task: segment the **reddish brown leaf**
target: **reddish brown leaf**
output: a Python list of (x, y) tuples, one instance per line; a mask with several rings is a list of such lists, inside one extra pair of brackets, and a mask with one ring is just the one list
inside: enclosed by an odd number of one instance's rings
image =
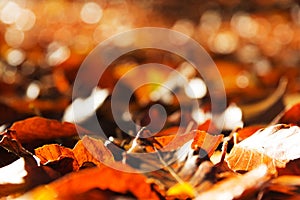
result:
[(193, 141), (192, 146), (193, 149), (197, 149), (199, 147), (207, 152), (208, 156), (211, 156), (217, 148), (218, 146), (221, 142), (223, 138), (223, 135), (212, 135), (203, 131), (201, 131), (197, 130)]
[(15, 137), (15, 132), (7, 130), (9, 131), (2, 133), (2, 138), (0, 142), (0, 146), (1, 146), (21, 157), (20, 159), (4, 167), (0, 168), (0, 197), (16, 193), (21, 193), (26, 191), (38, 185), (46, 183), (52, 180), (53, 176), (57, 177), (53, 171), (54, 170), (44, 168), (39, 166), (37, 162), (31, 153), (24, 148), (22, 146)]
[(32, 157), (32, 154), (24, 148), (22, 146), (19, 142), (17, 138), (16, 137), (16, 132), (11, 130), (6, 130), (5, 132), (1, 133), (2, 138), (0, 142), (0, 146), (1, 146), (9, 151), (13, 152), (15, 154), (20, 157), (25, 157), (23, 156)]
[(300, 186), (300, 177), (298, 176), (279, 176), (268, 183), (260, 193), (259, 196), (262, 198), (259, 198), (263, 200), (267, 200), (282, 199), (295, 200), (299, 199), (300, 196), (298, 190), (299, 192)]
[(177, 134), (180, 130), (181, 129), (177, 126), (173, 126), (175, 127), (171, 127), (167, 129), (165, 129), (161, 131), (155, 135), (157, 137), (171, 135)]
[(61, 146), (57, 144), (52, 144), (50, 145), (45, 145), (39, 148), (35, 149), (35, 154), (40, 160), (41, 164), (50, 166), (51, 167), (62, 174), (64, 174), (79, 169), (79, 166), (77, 161), (75, 158), (72, 150), (68, 148)]
[(61, 157), (70, 157), (70, 158), (74, 157), (72, 150), (68, 148), (61, 146), (57, 144), (53, 144), (49, 145), (45, 145), (39, 148), (35, 149), (35, 155), (38, 156), (41, 162), (41, 164), (45, 164), (48, 162), (54, 161), (60, 158)]
[(266, 164), (268, 167), (269, 173), (276, 173), (276, 167), (282, 168), (285, 167), (286, 163), (292, 160), (296, 159), (300, 157), (299, 143), (300, 137), (300, 128), (297, 126), (279, 125), (275, 125), (258, 131), (254, 134), (241, 142), (234, 146), (230, 153), (226, 158), (228, 165), (231, 169), (236, 171), (238, 170), (247, 171), (255, 168), (262, 164)]
[[(57, 165), (57, 166), (68, 165), (71, 161), (73, 171), (77, 171), (81, 167), (82, 167), (84, 163), (90, 162), (100, 167), (104, 161), (106, 163), (110, 162), (114, 162), (114, 158), (111, 152), (106, 148), (101, 140), (94, 139), (86, 136), (79, 140), (73, 149), (70, 149), (56, 144), (46, 145), (42, 147), (35, 149), (36, 156), (40, 159), (42, 164), (50, 166)], [(55, 168), (56, 170), (61, 171), (59, 168)]]
[[(136, 173), (129, 173), (116, 170), (111, 168), (104, 165), (99, 166), (101, 167), (90, 168), (71, 173), (51, 183), (37, 188), (20, 197), (26, 199), (41, 199), (43, 196), (43, 199), (64, 199), (81, 194), (88, 191), (92, 189), (98, 188), (102, 190), (110, 190), (116, 192), (125, 194), (129, 192), (133, 194), (136, 198), (141, 199), (158, 199), (157, 193), (152, 190), (151, 184), (147, 183), (147, 179), (142, 174)], [(119, 163), (115, 163), (116, 166), (121, 167), (120, 164), (123, 168), (127, 168)]]
[(83, 163), (88, 162), (93, 162), (96, 166), (101, 166), (103, 162), (107, 163), (112, 162), (114, 162), (114, 158), (111, 152), (106, 148), (101, 140), (99, 140), (86, 136), (82, 138), (82, 140), (77, 143), (73, 150), (74, 155), (80, 167)]
[(300, 126), (300, 119), (299, 115), (300, 111), (300, 103), (294, 105), (293, 106), (283, 113), (283, 115), (279, 118), (278, 123), (290, 124), (294, 124)]
[(5, 98), (5, 96), (2, 100), (3, 103), (16, 111), (20, 113), (27, 114), (36, 114), (36, 111), (43, 113), (62, 113), (69, 104), (69, 99), (67, 98), (62, 98), (54, 100), (44, 100), (38, 99), (32, 100), (21, 98), (16, 97), (12, 98)]
[(241, 129), (240, 128), (237, 132), (238, 134), (238, 138), (240, 141), (245, 139), (247, 138), (263, 127), (262, 125), (255, 125), (251, 126), (245, 127)]
[[(33, 118), (28, 118), (24, 120), (16, 122), (11, 126), (10, 130), (12, 130), (16, 131), (17, 136), (18, 140), (22, 143), (28, 143), (37, 140), (48, 140), (58, 138), (77, 136), (78, 134), (78, 130), (77, 130), (75, 125), (71, 123), (67, 122), (62, 123), (58, 121), (44, 118), (40, 117), (31, 117)], [(90, 134), (90, 132), (79, 127), (76, 127), (80, 130), (79, 131), (85, 134)]]
[(180, 147), (191, 140), (193, 140), (191, 147), (193, 149), (201, 148), (207, 152), (209, 156), (211, 155), (220, 143), (222, 141), (223, 135), (217, 135), (215, 136), (207, 133), (204, 131), (196, 130), (187, 134), (179, 135), (170, 135), (158, 137), (155, 137), (155, 140), (160, 144), (155, 146), (159, 149), (161, 146), (165, 147), (167, 146), (166, 150), (172, 150), (176, 149)]
[(197, 129), (203, 131), (209, 132), (210, 133), (214, 133), (218, 131), (217, 127), (213, 124), (211, 120), (206, 120), (204, 123), (200, 124), (199, 124)]
[(267, 176), (267, 166), (263, 165), (245, 174), (240, 176), (239, 175), (230, 177), (215, 184), (208, 190), (202, 193), (197, 196), (196, 200), (209, 199), (237, 199), (242, 196), (245, 192), (249, 193), (256, 190), (264, 183), (269, 180), (270, 176)]

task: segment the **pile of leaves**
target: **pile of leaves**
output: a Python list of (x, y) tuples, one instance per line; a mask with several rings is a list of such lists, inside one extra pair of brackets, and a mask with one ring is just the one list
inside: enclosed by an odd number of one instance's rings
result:
[[(299, 146), (300, 136), (300, 119), (299, 115), (300, 103), (296, 105), (282, 113), (270, 124), (264, 127), (258, 126), (250, 126), (234, 130), (228, 135), (207, 133), (208, 122), (176, 135), (178, 128), (174, 127), (165, 130), (149, 138), (134, 137), (124, 148), (127, 154), (116, 155), (109, 142), (99, 138), (94, 138), (94, 133), (67, 122), (62, 123), (55, 120), (38, 117), (33, 117), (18, 121), (1, 133), (1, 141), (0, 196), (15, 199), (115, 199), (121, 196), (130, 199), (261, 199), (300, 199), (300, 150)], [(143, 172), (139, 169), (143, 167), (130, 164), (130, 158), (135, 152), (158, 153), (159, 163), (146, 163), (149, 168), (156, 165), (158, 170)], [(178, 149), (184, 145), (189, 146), (186, 152), (171, 163), (167, 164), (168, 157), (174, 158)], [(116, 139), (113, 144), (122, 146)], [(78, 139), (78, 132), (84, 136)], [(167, 146), (163, 152), (159, 150)], [(140, 132), (148, 131), (143, 128)]]

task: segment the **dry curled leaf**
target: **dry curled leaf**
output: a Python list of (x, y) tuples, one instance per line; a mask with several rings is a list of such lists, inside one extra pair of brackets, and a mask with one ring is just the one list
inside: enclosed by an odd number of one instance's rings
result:
[[(153, 189), (151, 185), (147, 181), (146, 177), (141, 174), (137, 173), (129, 173), (116, 170), (104, 165), (98, 167), (90, 168), (71, 173), (49, 184), (41, 186), (25, 194), (17, 199), (44, 199), (42, 200), (65, 199), (71, 196), (75, 196), (96, 188), (103, 190), (110, 190), (119, 193), (125, 194), (129, 192), (133, 194), (136, 198), (141, 199), (159, 199), (156, 192)], [(115, 163), (116, 166), (121, 165), (123, 168), (127, 167), (119, 163)]]
[(73, 150), (74, 155), (80, 167), (83, 163), (87, 162), (91, 162), (98, 166), (103, 164), (101, 163), (107, 163), (114, 162), (114, 158), (112, 154), (108, 148), (106, 148), (101, 140), (96, 139), (86, 136), (84, 136), (75, 146)]
[(72, 171), (80, 169), (77, 161), (75, 158), (72, 150), (66, 147), (56, 144), (51, 144), (49, 145), (45, 145), (36, 149), (35, 150), (35, 154), (40, 160), (41, 164), (49, 166), (62, 174), (65, 174)]
[(284, 112), (280, 118), (278, 119), (278, 123), (289, 124), (294, 124), (299, 126), (300, 124), (300, 119), (299, 115), (300, 111), (300, 103), (293, 105), (292, 107), (285, 111)]
[(258, 188), (270, 178), (270, 177), (267, 176), (267, 167), (264, 165), (258, 167), (243, 175), (237, 175), (221, 181), (214, 185), (208, 190), (202, 193), (197, 196), (196, 200), (201, 200), (205, 199), (216, 200), (220, 199), (225, 200), (237, 199), (238, 198), (245, 193), (248, 192), (255, 190)]
[(0, 142), (0, 146), (1, 146), (8, 150), (12, 152), (21, 158), (8, 165), (4, 167), (0, 168), (0, 197), (5, 196), (10, 194), (21, 193), (26, 191), (38, 185), (46, 183), (57, 177), (53, 170), (49, 169), (39, 166), (39, 164), (32, 154), (24, 148), (22, 146), (18, 141), (15, 136), (15, 132), (8, 130), (2, 134), (2, 138)]
[(200, 148), (204, 150), (210, 157), (215, 150), (223, 139), (223, 135), (212, 135), (204, 131), (196, 130), (195, 131), (191, 131), (190, 133), (179, 135), (170, 135), (158, 137), (154, 137), (155, 141), (160, 145), (156, 145), (157, 148), (164, 147), (168, 146), (167, 147), (168, 150), (174, 150), (180, 147), (186, 143), (191, 140), (193, 140), (191, 147), (192, 149), (196, 149)]
[(300, 178), (299, 176), (291, 175), (287, 176), (280, 176), (270, 181), (263, 189), (259, 194), (259, 200), (273, 200), (290, 199), (288, 200), (295, 199), (293, 200), (299, 199), (300, 195), (299, 196), (300, 184)]
[(66, 147), (61, 146), (57, 144), (45, 145), (39, 148), (35, 149), (35, 155), (40, 159), (42, 164), (49, 165), (53, 167), (53, 164), (58, 165), (55, 169), (59, 171), (63, 170), (63, 175), (67, 168), (59, 169), (64, 165), (71, 169), (66, 171), (77, 171), (81, 167), (82, 167), (84, 163), (90, 162), (100, 167), (102, 163), (115, 162), (112, 153), (106, 148), (101, 140), (95, 139), (87, 136), (83, 136), (82, 140), (78, 141), (74, 148), (70, 149)]
[(79, 127), (77, 127), (73, 124), (68, 122), (64, 122), (62, 123), (56, 120), (53, 120), (40, 117), (33, 117), (31, 118), (27, 118), (27, 119), (16, 122), (10, 127), (10, 130), (12, 130), (16, 131), (16, 133), (18, 140), (22, 143), (28, 143), (37, 140), (47, 140), (59, 138), (77, 136), (79, 131), (85, 134), (90, 134), (90, 132)]
[(257, 167), (262, 164), (266, 164), (268, 167), (268, 171), (273, 174), (277, 172), (275, 167), (281, 168), (285, 167), (286, 163), (292, 160), (299, 158), (300, 156), (299, 142), (300, 138), (300, 128), (297, 126), (284, 125), (280, 124), (279, 125), (271, 126), (264, 129), (261, 129), (255, 133), (251, 136), (239, 143), (234, 146), (230, 153), (226, 158), (228, 165), (232, 170), (237, 171), (246, 171), (251, 170)]

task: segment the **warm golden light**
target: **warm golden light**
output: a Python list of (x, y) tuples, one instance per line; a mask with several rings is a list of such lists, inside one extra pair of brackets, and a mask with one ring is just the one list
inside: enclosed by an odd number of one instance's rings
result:
[(39, 96), (40, 92), (40, 87), (38, 83), (36, 82), (32, 82), (28, 87), (26, 93), (27, 98), (31, 99), (35, 99)]
[(7, 60), (8, 64), (9, 64), (13, 66), (17, 66), (21, 64), (25, 59), (25, 52), (19, 49), (12, 49), (14, 50), (9, 50), (7, 57)]
[(7, 44), (12, 47), (18, 47), (23, 43), (24, 39), (24, 32), (16, 29), (12, 27), (10, 27), (6, 29), (4, 37)]
[(227, 54), (231, 53), (237, 49), (238, 43), (238, 37), (233, 33), (229, 31), (222, 31), (224, 32), (220, 32), (210, 38), (209, 42), (209, 46), (211, 50), (217, 53), (226, 54)]
[[(179, 20), (173, 25), (172, 29), (176, 31), (180, 32), (190, 37), (194, 34), (194, 25), (192, 21), (185, 19), (181, 19), (183, 20)], [(187, 42), (188, 38), (185, 38), (181, 37), (179, 38), (170, 38), (172, 42), (175, 42), (177, 44), (183, 44)]]
[(6, 4), (3, 8), (1, 12), (0, 18), (3, 23), (7, 24), (11, 24), (15, 23), (16, 20), (18, 15), (21, 13), (21, 9), (19, 5), (16, 3), (12, 1), (10, 1), (6, 3)]
[(94, 24), (99, 22), (102, 16), (103, 11), (102, 10), (102, 9), (97, 3), (93, 2), (87, 2), (89, 3), (85, 3), (81, 10), (80, 15), (82, 21), (88, 24)]
[(48, 46), (47, 63), (51, 66), (59, 65), (60, 64), (65, 61), (65, 60), (69, 58), (70, 54), (70, 49), (66, 46), (60, 45), (59, 43), (53, 42)]
[(35, 15), (32, 11), (27, 9), (23, 9), (17, 17), (15, 22), (17, 29), (24, 31), (27, 31), (31, 29), (34, 25), (36, 21), (36, 19)]
[(197, 98), (195, 99), (202, 98), (206, 95), (207, 91), (206, 85), (205, 84), (203, 80), (199, 78), (195, 78), (190, 81), (189, 80), (188, 86), (185, 87), (185, 91), (187, 96), (191, 98)]
[(254, 37), (256, 35), (258, 28), (258, 26), (255, 20), (253, 20), (249, 14), (245, 13), (236, 13), (232, 18), (231, 23), (232, 27), (236, 30), (241, 37), (248, 38)]

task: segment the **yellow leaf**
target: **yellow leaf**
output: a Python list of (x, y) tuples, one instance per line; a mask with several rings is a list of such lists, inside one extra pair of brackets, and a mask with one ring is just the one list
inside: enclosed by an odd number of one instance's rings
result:
[(196, 192), (192, 186), (188, 183), (186, 182), (182, 182), (184, 183), (178, 183), (173, 186), (167, 191), (167, 195), (170, 196), (186, 195), (190, 197), (194, 197), (196, 196)]

